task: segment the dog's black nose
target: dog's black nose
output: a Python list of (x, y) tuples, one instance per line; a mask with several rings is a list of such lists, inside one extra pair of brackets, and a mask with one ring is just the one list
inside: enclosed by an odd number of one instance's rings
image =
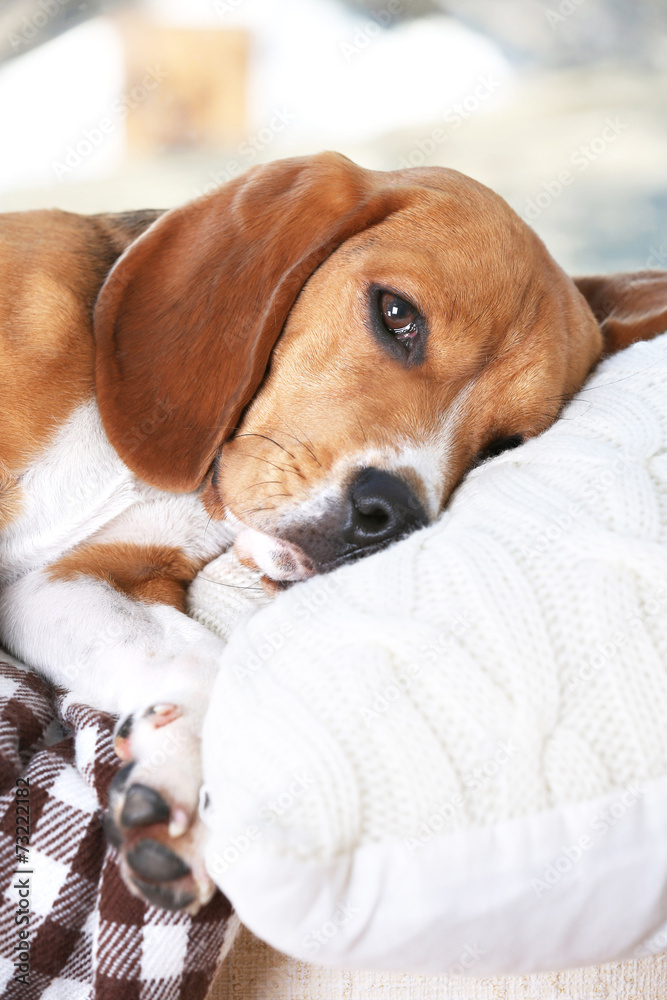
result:
[(368, 548), (397, 539), (426, 524), (428, 519), (421, 504), (408, 484), (396, 475), (376, 468), (366, 468), (359, 472), (350, 485), (347, 496), (347, 515), (343, 530), (345, 540), (360, 548)]

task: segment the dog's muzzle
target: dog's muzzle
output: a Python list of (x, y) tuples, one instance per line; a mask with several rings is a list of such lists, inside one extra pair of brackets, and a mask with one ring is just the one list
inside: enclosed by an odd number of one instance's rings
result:
[(251, 559), (270, 579), (283, 582), (300, 580), (319, 573), (323, 573), (382, 549), (428, 523), (426, 512), (411, 486), (401, 476), (373, 467), (359, 470), (343, 492), (340, 500), (330, 503), (324, 513), (316, 518), (289, 523), (272, 535), (246, 528), (237, 536), (236, 549), (241, 558)]

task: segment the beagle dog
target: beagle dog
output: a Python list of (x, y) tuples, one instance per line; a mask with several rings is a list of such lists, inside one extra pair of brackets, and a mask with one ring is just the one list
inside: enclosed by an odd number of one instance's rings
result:
[[(436, 519), (463, 473), (479, 460), (548, 428), (602, 354), (667, 328), (667, 277), (659, 272), (570, 280), (535, 235), (498, 195), (466, 176), (441, 167), (384, 172), (363, 169), (330, 153), (254, 168), (210, 195), (170, 211), (91, 216), (45, 211), (0, 216), (0, 413), (0, 641), (9, 651), (72, 692), (71, 698), (120, 716), (117, 751), (127, 762), (113, 790), (108, 823), (129, 888), (155, 904), (195, 911), (214, 891), (202, 863), (203, 828), (198, 817), (200, 727), (224, 644), (183, 613), (185, 588), (202, 566), (231, 545), (276, 589), (372, 553)], [(174, 755), (157, 754), (167, 735), (181, 749)]]

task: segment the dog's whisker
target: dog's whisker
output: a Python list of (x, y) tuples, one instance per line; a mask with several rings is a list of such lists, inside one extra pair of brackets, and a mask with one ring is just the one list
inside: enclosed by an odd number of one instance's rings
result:
[(365, 431), (362, 423), (355, 408), (350, 403), (350, 407), (353, 413), (362, 433), (365, 445), (367, 443), (367, 439)]
[(453, 320), (454, 313), (457, 301), (458, 295), (458, 290), (454, 295), (452, 302), (451, 307), (449, 318), (450, 324)]
[(313, 450), (296, 436), (296, 435), (286, 432), (288, 436), (292, 437), (313, 459), (317, 463), (320, 468), (322, 467)]
[(306, 478), (301, 471), (290, 465), (280, 465), (260, 456), (240, 452), (238, 454), (256, 461), (260, 461), (270, 465), (279, 471), (284, 472), (290, 472), (304, 479)]
[(204, 574), (202, 574), (202, 579), (209, 583), (233, 589), (248, 591), (262, 591), (263, 587), (256, 585), (248, 585), (248, 586), (236, 584), (228, 583), (210, 578)]
[(302, 428), (299, 427), (299, 425), (295, 425), (300, 431), (309, 443), (314, 450), (315, 446), (312, 440), (309, 436), (309, 435), (304, 432)]
[(237, 501), (244, 493), (257, 488), (263, 485), (268, 485), (273, 484), (278, 485), (282, 484), (280, 480), (271, 480), (267, 481), (255, 482), (245, 487), (228, 500), (228, 505), (234, 505)]
[[(296, 440), (299, 445), (301, 445), (313, 459), (317, 463), (320, 468), (322, 468), (322, 466), (314, 451), (314, 446), (312, 441), (308, 438), (309, 443), (313, 447), (310, 447), (303, 442), (298, 436), (292, 433), (287, 432), (289, 436)], [(304, 436), (308, 437), (307, 435)]]
[(289, 450), (267, 435), (254, 432), (247, 432), (237, 435), (237, 438), (249, 436), (254, 436), (266, 440), (275, 445), (286, 453), (296, 462), (296, 457)]
[(268, 506), (250, 509), (247, 509), (241, 512), (240, 517), (242, 519), (247, 516), (254, 514), (265, 512), (270, 512), (276, 509), (275, 505), (271, 506)]
[[(613, 381), (606, 382), (605, 385), (615, 385), (628, 379), (635, 378), (657, 367), (659, 368), (664, 367), (664, 363), (656, 361), (655, 363), (640, 371), (634, 372)], [(578, 391), (581, 392), (588, 392), (594, 390), (596, 386), (585, 386)]]

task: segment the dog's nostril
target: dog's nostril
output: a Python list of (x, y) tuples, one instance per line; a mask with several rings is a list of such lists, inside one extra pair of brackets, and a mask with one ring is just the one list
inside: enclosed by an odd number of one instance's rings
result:
[(358, 547), (368, 547), (395, 539), (427, 523), (427, 518), (422, 506), (410, 487), (403, 479), (383, 470), (368, 468), (357, 474), (348, 491), (348, 513), (343, 533), (346, 540)]
[(371, 529), (380, 531), (390, 524), (391, 520), (391, 510), (388, 503), (382, 503), (375, 497), (366, 497), (363, 495), (352, 496), (352, 503), (357, 513), (367, 525)]

